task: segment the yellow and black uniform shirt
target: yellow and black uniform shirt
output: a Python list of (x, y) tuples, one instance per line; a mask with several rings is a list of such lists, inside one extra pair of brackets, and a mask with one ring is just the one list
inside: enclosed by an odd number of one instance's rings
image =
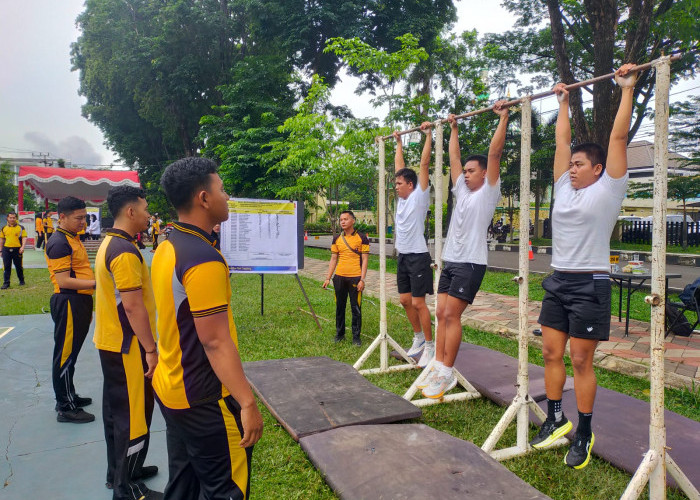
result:
[(152, 380), (154, 390), (162, 403), (170, 409), (183, 409), (218, 400), (230, 394), (219, 380), (209, 362), (195, 328), (194, 319), (220, 313), (227, 313), (231, 338), (237, 346), (237, 334), (230, 306), (231, 291), (228, 266), (222, 254), (213, 246), (214, 241), (211, 235), (192, 225), (174, 222), (169, 238), (156, 249), (151, 268), (154, 293), (158, 312), (157, 327), (159, 335), (159, 361)]
[(36, 218), (35, 221), (35, 229), (37, 234), (43, 233), (44, 231), (43, 224), (43, 220), (40, 218)]
[(61, 228), (58, 228), (55, 234), (46, 242), (45, 255), (51, 279), (54, 285), (54, 293), (64, 293), (93, 295), (94, 290), (82, 290), (60, 289), (57, 281), (55, 277), (55, 273), (65, 272), (69, 272), (71, 278), (90, 280), (95, 280), (94, 275), (89, 263), (88, 255), (82, 243), (77, 235)]
[(4, 247), (13, 248), (17, 248), (21, 247), (23, 239), (25, 239), (27, 236), (26, 230), (21, 225), (17, 224), (13, 226), (5, 225), (0, 231), (0, 238), (4, 238)]
[(43, 224), (45, 228), (45, 232), (49, 234), (54, 233), (53, 220), (51, 217), (45, 217), (43, 220)]
[(128, 354), (134, 333), (121, 300), (121, 293), (142, 290), (143, 302), (149, 315), (152, 333), (156, 331), (155, 320), (156, 316), (155, 301), (148, 268), (132, 236), (121, 230), (113, 228), (107, 231), (106, 236), (98, 251), (95, 262), (96, 288), (96, 318), (95, 331), (93, 339), (97, 349)]
[[(361, 258), (359, 254), (370, 254), (369, 241), (366, 235), (355, 231), (350, 236), (344, 235), (344, 231), (334, 239), (331, 246), (331, 252), (338, 255), (338, 261), (335, 272), (337, 276), (354, 277), (361, 276)], [(346, 241), (343, 241), (343, 235)]]
[(157, 221), (152, 223), (152, 233), (153, 235), (157, 235), (160, 234), (160, 223)]

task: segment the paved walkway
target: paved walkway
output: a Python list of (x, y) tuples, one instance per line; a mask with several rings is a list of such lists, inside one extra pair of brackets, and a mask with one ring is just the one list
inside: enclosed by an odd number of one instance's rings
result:
[[(649, 370), (650, 334), (650, 324), (630, 319), (629, 336), (624, 338), (625, 321), (619, 322), (615, 315), (611, 321), (610, 341), (601, 343), (596, 352), (595, 363), (599, 366), (615, 371), (640, 377), (647, 377)], [(468, 307), (461, 319), (464, 325), (510, 337), (517, 337), (518, 327), (518, 298), (485, 292), (479, 292), (472, 306)], [(678, 337), (671, 334), (666, 338), (666, 384), (678, 387), (691, 385), (692, 379), (700, 383), (700, 335), (696, 332), (690, 337)], [(305, 258), (305, 268), (300, 274), (323, 281), (328, 269), (328, 261)], [(368, 270), (367, 279), (367, 293), (379, 297), (379, 271)], [(388, 301), (399, 304), (395, 275), (388, 273), (386, 287)], [(541, 306), (540, 301), (530, 301), (529, 314), (529, 331), (538, 327), (537, 320)], [(532, 336), (531, 343), (540, 346), (540, 338)], [(430, 309), (434, 314), (434, 302), (429, 300)]]

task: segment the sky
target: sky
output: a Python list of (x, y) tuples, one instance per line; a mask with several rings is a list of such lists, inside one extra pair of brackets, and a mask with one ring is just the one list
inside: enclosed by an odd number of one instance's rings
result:
[[(39, 153), (50, 153), (53, 157), (66, 159), (85, 167), (99, 167), (119, 163), (118, 158), (103, 145), (104, 138), (100, 130), (81, 115), (81, 109), (84, 99), (78, 95), (79, 82), (77, 73), (71, 71), (70, 56), (70, 45), (80, 35), (75, 26), (75, 19), (83, 9), (83, 0), (0, 0), (0, 31), (3, 41), (3, 48), (0, 52), (0, 67), (3, 76), (0, 80), (0, 157), (30, 157)], [(478, 26), (479, 33), (502, 32), (511, 28), (514, 18), (495, 1), (471, 0), (458, 0), (456, 4), (459, 18), (454, 30), (458, 33)], [(332, 102), (337, 105), (347, 104), (356, 116), (383, 116), (385, 111), (371, 108), (368, 97), (354, 95), (357, 79), (344, 75), (332, 93)], [(685, 81), (672, 89), (672, 99), (685, 98), (694, 93), (698, 96), (700, 81)], [(545, 101), (540, 104), (542, 110), (554, 109), (555, 105)]]

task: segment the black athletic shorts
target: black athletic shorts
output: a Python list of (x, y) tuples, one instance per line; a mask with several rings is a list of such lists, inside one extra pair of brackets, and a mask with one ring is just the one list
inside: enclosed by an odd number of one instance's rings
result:
[(446, 293), (450, 296), (472, 303), (479, 289), (486, 270), (486, 265), (482, 265), (469, 263), (459, 263), (445, 262), (438, 284), (438, 294), (442, 293)]
[(603, 341), (609, 338), (611, 314), (611, 285), (608, 273), (567, 273), (556, 271), (545, 279), (542, 284), (545, 291), (540, 315), (538, 321), (541, 325), (565, 332), (572, 337)]
[(413, 297), (423, 297), (427, 294), (433, 294), (433, 272), (431, 268), (432, 259), (429, 253), (417, 253), (399, 254), (397, 266), (397, 285), (399, 294), (411, 293)]

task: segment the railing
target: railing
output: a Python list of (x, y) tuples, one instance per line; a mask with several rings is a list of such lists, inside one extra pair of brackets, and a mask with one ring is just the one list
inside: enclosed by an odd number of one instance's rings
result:
[[(648, 244), (652, 244), (652, 234), (653, 226), (651, 221), (624, 221), (622, 228), (622, 242), (627, 243)], [(666, 222), (666, 241), (667, 245), (682, 245), (683, 233), (683, 222)], [(687, 242), (687, 246), (700, 246), (700, 222), (686, 222)]]

